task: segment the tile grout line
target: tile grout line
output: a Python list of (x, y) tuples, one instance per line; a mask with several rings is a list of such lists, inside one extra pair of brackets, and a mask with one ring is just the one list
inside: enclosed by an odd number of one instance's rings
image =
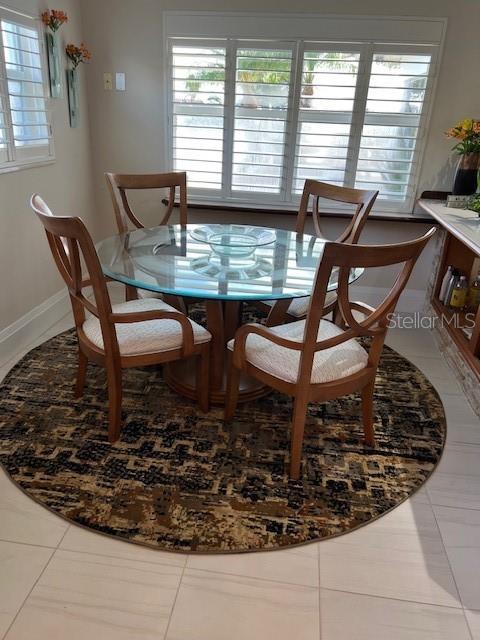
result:
[[(298, 583), (288, 582), (280, 580), (276, 580), (269, 578), (261, 578), (254, 576), (229, 572), (222, 572), (217, 570), (194, 567), (188, 567), (186, 562), (185, 568), (195, 572), (195, 571), (212, 574), (220, 577), (225, 576), (233, 578), (238, 578), (240, 579), (257, 581), (263, 583), (271, 583), (284, 586), (299, 587), (308, 590), (316, 590), (320, 587)], [(277, 551), (282, 551), (281, 549)]]
[(439, 534), (440, 538), (445, 554), (455, 587), (457, 591), (460, 604), (461, 604), (461, 608), (467, 629), (471, 637), (471, 640), (474, 640), (473, 636), (467, 617), (465, 613), (465, 609), (455, 575), (448, 553), (440, 526), (438, 523), (437, 516), (435, 512), (434, 505), (430, 502), (430, 497), (427, 492), (427, 495), (432, 511), (434, 518)]
[(381, 595), (356, 591), (352, 591), (327, 587), (321, 587), (319, 591), (329, 591), (337, 593), (342, 593), (357, 596), (391, 601), (418, 605), (443, 609), (447, 609), (458, 612), (465, 612), (462, 606), (454, 607), (456, 606), (435, 603), (401, 598), (389, 596), (379, 596)]
[[(101, 553), (93, 551), (87, 551), (66, 547), (58, 547), (57, 551), (67, 551), (71, 553), (81, 554), (85, 555), (96, 556), (118, 560), (123, 560), (129, 562), (136, 562), (155, 566), (158, 565), (166, 567), (182, 568), (182, 565), (165, 562), (153, 562), (149, 560), (142, 560), (109, 553)], [(138, 548), (155, 553), (157, 552), (154, 548), (149, 548), (145, 546), (138, 545), (124, 540), (125, 543), (130, 545), (136, 549)], [(77, 527), (73, 524), (68, 527)], [(92, 532), (96, 535), (100, 535), (95, 532)], [(116, 541), (114, 538), (112, 542)], [(183, 566), (187, 563), (185, 562)]]
[[(431, 502), (431, 506), (434, 507), (448, 508), (449, 509), (464, 510), (476, 512), (480, 511), (480, 507), (478, 508), (469, 507), (457, 506), (438, 504)], [(429, 501), (432, 498), (428, 495)], [(453, 474), (447, 474), (450, 475), (455, 475)], [(428, 489), (427, 492), (428, 494)]]
[[(52, 549), (54, 552), (59, 547), (53, 546), (24, 542), (6, 538), (0, 538), (0, 542), (30, 547), (44, 549)], [(63, 535), (62, 538), (63, 540)]]
[(52, 549), (52, 552), (48, 560), (24, 599), (18, 610), (15, 615), (12, 621), (8, 627), (3, 637), (3, 640), (6, 640), (7, 636), (12, 628), (23, 608), (26, 602), (35, 588), (37, 584), (41, 578), (48, 567), (52, 559), (58, 550), (59, 546), (63, 540), (70, 527), (70, 524), (66, 529), (64, 533), (58, 543), (56, 547)]
[(468, 618), (465, 613), (465, 610), (463, 610), (464, 612), (464, 617), (466, 622), (467, 628), (468, 631), (471, 637), (471, 640), (475, 640), (472, 629), (469, 622)]
[(163, 636), (163, 640), (168, 640), (168, 635), (172, 619), (173, 614), (177, 601), (179, 593), (182, 583), (185, 572), (187, 567), (188, 555), (187, 555), (184, 566), (183, 566), (179, 581), (173, 602), (171, 607), (169, 616), (166, 628)]
[[(466, 608), (462, 600), (457, 584), (454, 573), (443, 538), (442, 532), (438, 523), (435, 511), (434, 506), (441, 506), (439, 505), (434, 505), (431, 502), (432, 509), (437, 526), (442, 540), (442, 544), (445, 550), (446, 556), (457, 590), (459, 593), (460, 600), (465, 621), (469, 633), (471, 637), (471, 640), (475, 640), (473, 634), (470, 624), (466, 615)], [(446, 507), (461, 510), (463, 507)], [(478, 611), (475, 609), (467, 609), (473, 611)], [(477, 511), (476, 509), (472, 511)]]

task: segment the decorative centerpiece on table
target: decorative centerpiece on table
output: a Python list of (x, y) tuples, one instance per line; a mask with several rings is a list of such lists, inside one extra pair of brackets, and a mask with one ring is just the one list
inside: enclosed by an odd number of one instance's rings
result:
[(50, 91), (52, 98), (56, 98), (61, 97), (62, 92), (60, 63), (58, 37), (58, 31), (61, 26), (68, 21), (68, 17), (66, 13), (61, 10), (53, 10), (42, 12), (42, 21), (46, 28), (46, 44), (48, 59), (49, 75)]
[(460, 156), (457, 166), (453, 188), (453, 195), (470, 195), (476, 192), (477, 186), (477, 175), (480, 164), (480, 120), (470, 119), (464, 119), (455, 126), (446, 132), (447, 137), (455, 139), (459, 141), (452, 149)]
[(69, 102), (70, 126), (75, 128), (78, 124), (79, 114), (78, 77), (77, 68), (80, 63), (85, 63), (90, 62), (92, 55), (83, 42), (78, 46), (71, 43), (66, 46), (66, 54), (71, 63), (71, 68), (67, 69), (68, 98)]

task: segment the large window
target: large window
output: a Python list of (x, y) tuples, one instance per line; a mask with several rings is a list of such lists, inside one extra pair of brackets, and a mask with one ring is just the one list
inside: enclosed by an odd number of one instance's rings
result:
[[(379, 191), (379, 208), (407, 211), (412, 205), (422, 151), (438, 46), (431, 39), (432, 26), (424, 42), (348, 41), (342, 42), (302, 40), (176, 37), (168, 34), (169, 114), (168, 126), (169, 164), (173, 169), (188, 171), (189, 191), (193, 197), (213, 201), (290, 205), (298, 200), (306, 177), (335, 184)], [(399, 24), (407, 34), (410, 25)], [(292, 18), (292, 30), (299, 27)], [(232, 17), (229, 25), (240, 19)]]
[(43, 59), (39, 29), (34, 19), (0, 8), (0, 170), (53, 159), (53, 148), (48, 114)]

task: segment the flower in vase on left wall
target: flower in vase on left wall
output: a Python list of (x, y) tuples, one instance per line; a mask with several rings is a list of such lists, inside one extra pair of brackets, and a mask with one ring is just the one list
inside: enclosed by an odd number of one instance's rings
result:
[(66, 13), (61, 10), (53, 10), (42, 12), (42, 21), (46, 28), (46, 42), (48, 58), (50, 89), (52, 98), (56, 98), (61, 97), (62, 93), (61, 76), (58, 39), (57, 31), (62, 25), (68, 21), (68, 17)]
[(68, 17), (66, 13), (62, 11), (58, 10), (50, 10), (42, 13), (42, 20), (43, 24), (54, 32), (56, 32), (60, 27), (60, 26), (68, 21)]
[(71, 43), (66, 46), (66, 54), (71, 63), (71, 68), (67, 69), (67, 79), (69, 106), (70, 124), (71, 127), (77, 127), (79, 115), (78, 111), (79, 107), (78, 92), (78, 81), (77, 68), (80, 63), (85, 63), (90, 62), (92, 55), (83, 42), (78, 46)]
[(83, 42), (78, 46), (69, 43), (66, 47), (66, 53), (72, 64), (74, 71), (80, 63), (86, 63), (90, 61), (92, 57), (90, 51), (86, 47), (86, 46)]

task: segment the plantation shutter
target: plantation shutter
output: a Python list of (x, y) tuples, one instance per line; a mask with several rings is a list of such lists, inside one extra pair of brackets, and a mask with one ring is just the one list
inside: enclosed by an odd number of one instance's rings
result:
[[(9, 133), (7, 127), (8, 99), (8, 96), (2, 91), (0, 94), (0, 167), (9, 160)], [(1, 87), (5, 86), (2, 78), (1, 83)]]
[(235, 39), (231, 37), (217, 39), (170, 37), (169, 158), (174, 169), (187, 171), (190, 194), (204, 200), (251, 204), (272, 204), (296, 207), (306, 178), (338, 185), (380, 191), (381, 208), (404, 211), (411, 207), (426, 127), (427, 103), (433, 85), (435, 46), (420, 44), (356, 42), (326, 42)]
[(373, 54), (366, 106), (359, 151), (355, 186), (364, 189), (379, 189), (379, 198), (403, 202), (410, 196), (413, 188), (412, 178), (415, 174), (418, 157), (418, 149), (419, 135), (431, 62), (431, 55), (427, 54), (377, 52)]
[(226, 46), (205, 46), (201, 44), (175, 43), (172, 47), (172, 72), (173, 98), (171, 116), (173, 128), (173, 170), (188, 172), (188, 186), (196, 189), (221, 191), (222, 185), (224, 121)]
[(299, 194), (303, 189), (305, 179), (310, 178), (339, 185), (343, 185), (348, 182), (346, 175), (348, 158), (351, 154), (350, 140), (360, 56), (358, 52), (342, 51), (311, 50), (307, 48), (303, 56), (300, 92), (298, 110), (298, 123), (293, 192)]
[(1, 55), (0, 78), (2, 110), (0, 149), (2, 153), (0, 162), (20, 164), (51, 158), (53, 154), (50, 124), (48, 118), (47, 101), (42, 64), (42, 57), (38, 30), (33, 19), (11, 18), (7, 19), (2, 11), (1, 16)]
[(291, 48), (281, 47), (277, 44), (270, 47), (244, 47), (240, 42), (236, 49), (232, 168), (231, 185), (232, 193), (249, 192), (268, 194), (272, 197), (284, 197), (285, 190), (286, 146), (287, 127), (291, 97), (292, 64), (293, 56)]

